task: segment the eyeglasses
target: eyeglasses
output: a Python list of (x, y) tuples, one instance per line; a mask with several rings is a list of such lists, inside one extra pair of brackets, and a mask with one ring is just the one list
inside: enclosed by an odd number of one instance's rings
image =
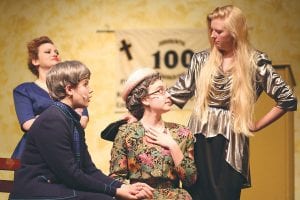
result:
[(159, 88), (159, 89), (153, 92), (147, 94), (147, 96), (158, 94), (161, 95), (165, 95), (167, 92), (167, 88)]

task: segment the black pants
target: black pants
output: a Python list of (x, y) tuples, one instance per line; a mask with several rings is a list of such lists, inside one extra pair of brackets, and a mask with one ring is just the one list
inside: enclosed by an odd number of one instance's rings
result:
[(226, 162), (225, 157), (225, 151), (227, 143), (226, 139), (222, 135), (218, 135), (215, 137), (210, 138), (206, 138), (201, 134), (196, 134), (195, 153), (195, 160), (197, 168), (198, 174), (198, 178), (196, 183), (190, 188), (186, 188), (193, 198), (195, 200), (239, 200), (242, 186), (244, 178), (241, 174), (236, 171)]

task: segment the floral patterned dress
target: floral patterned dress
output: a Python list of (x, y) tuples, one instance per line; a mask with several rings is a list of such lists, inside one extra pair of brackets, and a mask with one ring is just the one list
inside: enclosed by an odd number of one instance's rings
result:
[(180, 188), (180, 180), (183, 187), (188, 187), (195, 183), (197, 177), (197, 173), (194, 161), (194, 141), (193, 136), (189, 129), (181, 125), (173, 123), (165, 123), (165, 127), (170, 133), (179, 146), (183, 153), (184, 157), (180, 164), (175, 166), (169, 150), (158, 145), (147, 143), (145, 134), (146, 130), (140, 121), (134, 123), (122, 125), (115, 139), (111, 153), (110, 170), (110, 176), (121, 181), (125, 182), (129, 179), (130, 183), (138, 182), (142, 182), (146, 183), (155, 189), (154, 194), (154, 199), (191, 199), (191, 197), (186, 190)]

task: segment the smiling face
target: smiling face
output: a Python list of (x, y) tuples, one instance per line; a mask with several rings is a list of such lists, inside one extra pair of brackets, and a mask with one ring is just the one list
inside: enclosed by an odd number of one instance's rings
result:
[(171, 109), (172, 103), (172, 102), (170, 98), (170, 94), (165, 90), (167, 90), (166, 86), (163, 82), (163, 81), (159, 79), (154, 82), (154, 83), (149, 85), (148, 91), (148, 95), (142, 100), (142, 102), (145, 106), (146, 107), (153, 112), (160, 114), (167, 112)]
[(43, 43), (45, 44), (41, 44), (38, 48), (38, 58), (32, 60), (33, 65), (37, 66), (40, 68), (46, 68), (48, 69), (59, 62), (60, 62), (60, 59), (59, 54), (57, 49), (53, 44), (49, 43)]
[(228, 30), (226, 29), (225, 24), (225, 20), (221, 18), (214, 18), (216, 19), (212, 19), (210, 25), (210, 38), (211, 36), (212, 43), (219, 51), (224, 52), (228, 52), (233, 51), (234, 45), (234, 39)]

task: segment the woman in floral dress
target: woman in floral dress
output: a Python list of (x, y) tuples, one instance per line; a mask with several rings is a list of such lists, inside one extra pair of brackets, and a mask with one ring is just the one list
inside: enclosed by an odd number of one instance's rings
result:
[(181, 186), (186, 188), (195, 183), (197, 177), (193, 154), (194, 148), (194, 143), (193, 136), (188, 128), (175, 123), (164, 122), (162, 118), (162, 114), (169, 111), (172, 105), (169, 94), (166, 91), (166, 87), (159, 75), (155, 70), (148, 68), (143, 68), (136, 71), (130, 76), (125, 84), (124, 90), (122, 96), (130, 113), (139, 120), (136, 122), (122, 125), (115, 139), (111, 153), (110, 172), (110, 176), (124, 182), (129, 181), (130, 183), (141, 182), (146, 183), (155, 188), (154, 195), (154, 199), (192, 199), (188, 192), (180, 187)]

